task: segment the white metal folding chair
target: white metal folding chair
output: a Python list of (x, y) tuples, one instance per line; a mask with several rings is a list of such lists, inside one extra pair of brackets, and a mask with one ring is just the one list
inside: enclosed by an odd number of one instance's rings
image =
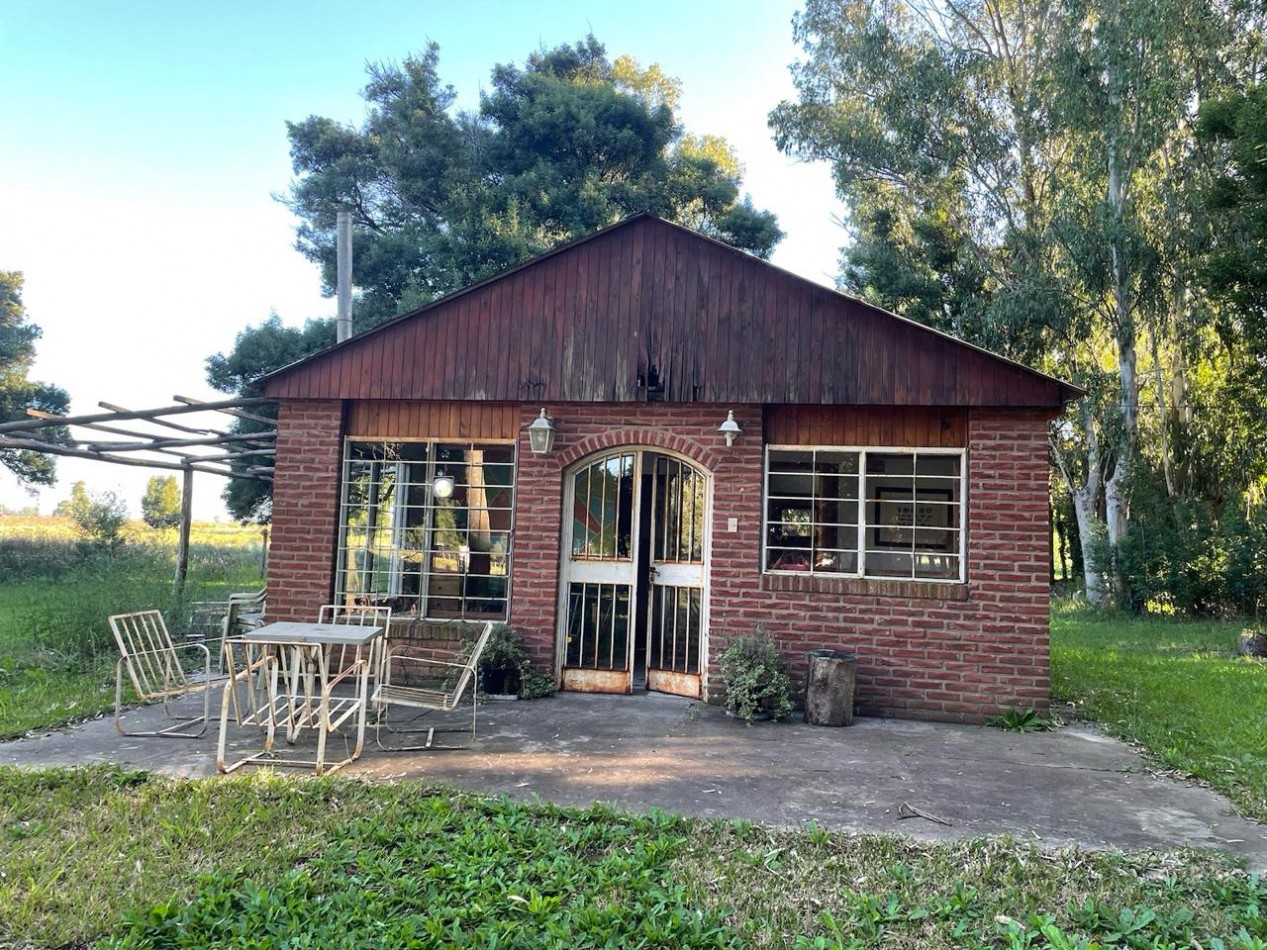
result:
[[(197, 738), (205, 733), (209, 714), (211, 687), (218, 684), (221, 677), (212, 677), (210, 652), (204, 643), (196, 642), (173, 643), (161, 613), (157, 609), (109, 616), (109, 622), (121, 655), (116, 667), (115, 726), (120, 735), (143, 737)], [(124, 673), (138, 698), (145, 703), (161, 703), (165, 715), (174, 722), (167, 729), (127, 732), (122, 723)], [(175, 700), (196, 692), (203, 693), (203, 708), (200, 716), (178, 716), (171, 705)], [(196, 726), (198, 731), (186, 731)]]
[[(412, 648), (407, 652), (387, 652), (382, 676), (374, 695), (375, 706), (379, 711), (375, 742), (385, 751), (453, 750), (467, 748), (471, 745), (437, 745), (434, 740), (436, 732), (465, 731), (435, 727), (408, 730), (394, 729), (389, 724), (389, 708), (394, 705), (427, 711), (447, 712), (457, 708), (468, 689), (471, 695), (471, 743), (475, 741), (478, 709), (478, 674), (480, 659), (495, 626), (495, 622), (486, 622), (469, 650), (443, 651)], [(383, 744), (383, 729), (400, 735), (427, 734), (423, 745), (390, 746)]]

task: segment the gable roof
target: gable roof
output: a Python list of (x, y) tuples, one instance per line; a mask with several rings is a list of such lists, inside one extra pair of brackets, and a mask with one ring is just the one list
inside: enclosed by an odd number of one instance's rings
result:
[(274, 398), (644, 402), (653, 387), (665, 402), (941, 406), (1058, 407), (1083, 394), (1075, 386), (799, 277), (748, 254), (651, 215), (641, 214), (539, 256), (492, 278), (463, 289), (266, 376), (264, 394)]

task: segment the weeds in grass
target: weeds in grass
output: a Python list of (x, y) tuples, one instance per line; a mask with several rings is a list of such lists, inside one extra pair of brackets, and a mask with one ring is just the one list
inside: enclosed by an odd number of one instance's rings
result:
[(1055, 727), (1054, 721), (1040, 716), (1032, 707), (1027, 709), (1011, 708), (1007, 709), (999, 716), (988, 717), (986, 721), (987, 725), (1010, 731), (1024, 733), (1040, 731), (1048, 731)]

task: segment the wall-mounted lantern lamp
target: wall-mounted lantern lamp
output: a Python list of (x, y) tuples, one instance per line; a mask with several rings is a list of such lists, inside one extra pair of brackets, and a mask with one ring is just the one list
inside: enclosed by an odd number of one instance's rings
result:
[(556, 431), (544, 408), (542, 408), (539, 417), (532, 422), (527, 428), (531, 451), (535, 454), (549, 454), (553, 448)]
[(742, 431), (735, 419), (733, 410), (728, 410), (727, 417), (718, 428), (718, 432), (722, 433), (725, 437), (727, 447), (731, 447), (735, 438)]
[(432, 492), (435, 497), (442, 500), (450, 498), (454, 492), (455, 486), (455, 481), (453, 477), (441, 472), (435, 478), (432, 485)]

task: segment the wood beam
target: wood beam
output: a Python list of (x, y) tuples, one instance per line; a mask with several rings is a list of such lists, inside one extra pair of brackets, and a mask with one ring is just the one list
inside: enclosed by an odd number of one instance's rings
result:
[(149, 443), (85, 443), (90, 450), (99, 451), (130, 451), (147, 450), (156, 451), (166, 448), (207, 445), (220, 445), (232, 442), (257, 442), (265, 445), (273, 441), (276, 432), (265, 432), (211, 436), (194, 439), (157, 439)]
[[(173, 415), (235, 407), (256, 406), (272, 403), (277, 400), (260, 397), (247, 398), (201, 403), (194, 405), (180, 405), (135, 411), (126, 410), (80, 416), (58, 416), (53, 419), (30, 422), (23, 421), (0, 424), (0, 432), (10, 432), (31, 431), (55, 425), (62, 426), (89, 423), (119, 421), (134, 419), (151, 419), (160, 424), (175, 425), (154, 417), (164, 415)], [(211, 430), (189, 430), (202, 434)]]
[[(212, 434), (217, 430), (190, 427), (159, 418), (146, 420), (174, 430), (195, 434)], [(124, 407), (104, 401), (99, 401), (97, 406), (115, 413), (127, 413), (131, 411)]]
[(175, 577), (175, 593), (178, 599), (181, 595), (187, 578), (192, 514), (193, 468), (188, 465), (184, 467), (181, 503), (181, 515)]
[[(276, 419), (270, 418), (249, 413), (239, 409), (226, 407), (214, 411), (225, 413), (240, 418), (263, 423), (272, 426), (276, 424)], [(193, 398), (174, 394), (173, 399), (182, 404), (207, 406), (208, 404)]]
[[(0, 436), (0, 449), (9, 449), (40, 452), (57, 455), (102, 461), (139, 467), (183, 471), (186, 465), (174, 462), (123, 457), (40, 441), (35, 439), (25, 439)], [(255, 469), (249, 469), (244, 472), (235, 472), (230, 469), (192, 463), (187, 466), (197, 471), (224, 477), (260, 477), (251, 474)]]

